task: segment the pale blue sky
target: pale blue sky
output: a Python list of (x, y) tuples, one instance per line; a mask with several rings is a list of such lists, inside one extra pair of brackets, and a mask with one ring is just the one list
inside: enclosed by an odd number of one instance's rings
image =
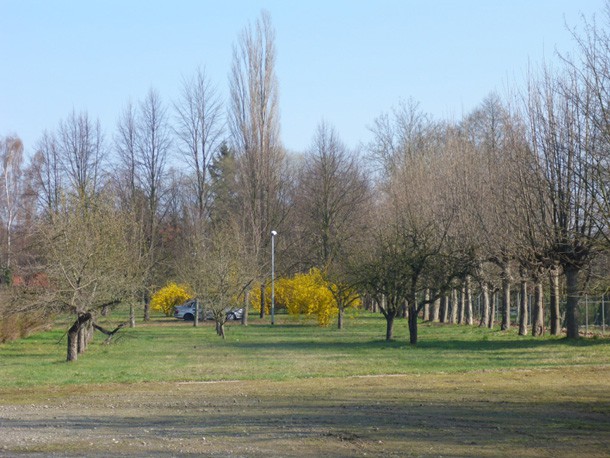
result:
[(227, 95), (227, 82), (232, 56), (232, 47), (243, 27), (257, 19), (262, 8), (269, 11), (276, 31), (282, 138), (288, 150), (302, 151), (310, 145), (316, 126), (323, 119), (335, 127), (345, 143), (352, 148), (371, 139), (367, 128), (377, 116), (402, 100), (413, 96), (434, 118), (459, 118), (477, 106), (488, 93), (494, 90), (502, 93), (507, 84), (522, 81), (529, 62), (540, 64), (544, 57), (553, 60), (555, 49), (568, 50), (572, 40), (564, 24), (580, 25), (580, 14), (602, 16), (604, 0), (428, 0), (405, 0), (247, 1), (11, 0), (0, 1), (0, 135), (20, 134), (30, 154), (44, 130), (53, 130), (74, 109), (99, 119), (108, 139), (112, 137), (119, 114), (127, 101), (140, 101), (152, 86), (168, 104), (178, 96), (182, 76), (190, 76), (202, 65), (223, 96)]

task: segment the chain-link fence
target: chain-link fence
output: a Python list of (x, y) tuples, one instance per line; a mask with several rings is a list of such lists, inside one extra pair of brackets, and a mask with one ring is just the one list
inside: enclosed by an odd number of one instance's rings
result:
[[(581, 330), (585, 335), (610, 335), (610, 294), (597, 295), (583, 294), (580, 299), (579, 304), (579, 318)], [(519, 313), (520, 293), (511, 294), (511, 322), (515, 324), (519, 323)], [(494, 309), (495, 313), (494, 319), (496, 323), (501, 322), (501, 307), (499, 295), (494, 295), (495, 305)], [(533, 294), (528, 297), (528, 327), (532, 326), (532, 313), (534, 301)], [(550, 317), (548, 312), (550, 305), (548, 298), (545, 298), (545, 328), (548, 329), (550, 325)], [(475, 308), (475, 316), (480, 317), (482, 313), (482, 306), (481, 295), (476, 297)], [(565, 326), (565, 319), (566, 299), (560, 300), (560, 308), (562, 327)]]
[(610, 323), (610, 317), (608, 316), (610, 311), (610, 296), (603, 295), (599, 296), (595, 296), (586, 294), (582, 297), (579, 305), (581, 330), (585, 332), (585, 334), (605, 334), (608, 330), (608, 326)]

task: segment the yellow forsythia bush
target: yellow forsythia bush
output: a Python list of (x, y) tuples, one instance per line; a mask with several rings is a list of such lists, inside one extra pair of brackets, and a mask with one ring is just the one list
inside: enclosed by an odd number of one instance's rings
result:
[[(328, 326), (338, 313), (338, 307), (335, 299), (330, 289), (336, 286), (327, 281), (319, 269), (313, 268), (307, 273), (297, 274), (290, 278), (280, 278), (275, 283), (275, 301), (276, 309), (286, 308), (289, 314), (300, 315), (316, 316), (319, 324), (323, 326)], [(260, 312), (260, 287), (252, 291), (250, 297), (253, 308)], [(266, 312), (269, 312), (271, 297), (271, 285), (267, 284), (265, 291), (265, 304)], [(360, 301), (353, 301), (352, 306), (357, 306)]]
[(178, 284), (171, 282), (153, 294), (150, 304), (152, 310), (162, 311), (167, 316), (171, 316), (173, 313), (174, 306), (179, 305), (192, 298), (193, 297), (188, 286)]

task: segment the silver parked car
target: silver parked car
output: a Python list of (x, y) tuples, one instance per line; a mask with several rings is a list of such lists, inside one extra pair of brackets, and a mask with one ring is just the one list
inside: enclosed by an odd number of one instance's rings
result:
[[(194, 321), (196, 306), (196, 299), (192, 299), (182, 304), (174, 307), (174, 317), (177, 319), (182, 319), (186, 321)], [(243, 308), (237, 308), (235, 309), (226, 309), (225, 311), (227, 320), (240, 320), (243, 315)], [(203, 319), (210, 320), (214, 319), (212, 312), (209, 310), (203, 310), (200, 306), (199, 315), (199, 320)]]

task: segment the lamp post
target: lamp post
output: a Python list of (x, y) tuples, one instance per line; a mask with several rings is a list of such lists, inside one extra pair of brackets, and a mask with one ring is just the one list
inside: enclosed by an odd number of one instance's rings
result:
[(275, 298), (275, 289), (274, 285), (275, 273), (275, 237), (277, 233), (274, 229), (271, 232), (271, 280), (272, 285), (271, 298), (271, 324), (274, 325), (274, 320)]

